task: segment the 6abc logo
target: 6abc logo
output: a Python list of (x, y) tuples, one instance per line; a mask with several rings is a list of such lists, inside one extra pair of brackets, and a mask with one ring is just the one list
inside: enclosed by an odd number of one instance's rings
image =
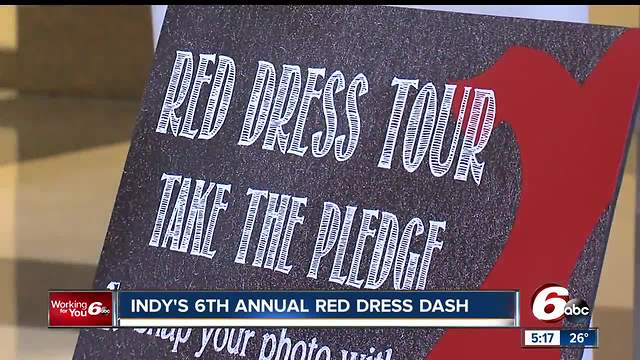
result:
[(566, 318), (570, 323), (587, 323), (590, 317), (591, 311), (586, 301), (580, 298), (576, 298), (570, 299), (569, 291), (566, 288), (556, 284), (545, 284), (536, 291), (532, 298), (532, 311), (535, 318), (542, 321), (553, 323), (558, 322)]
[(87, 311), (88, 315), (106, 315), (110, 314), (110, 309), (106, 306), (102, 306), (104, 305), (100, 302), (93, 302), (88, 306), (88, 310)]

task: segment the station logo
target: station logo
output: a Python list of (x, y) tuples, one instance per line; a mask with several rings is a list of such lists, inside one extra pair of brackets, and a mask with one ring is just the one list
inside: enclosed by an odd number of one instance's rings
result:
[(533, 294), (531, 307), (534, 317), (539, 320), (551, 323), (555, 323), (561, 321), (566, 318), (570, 323), (585, 323), (590, 320), (591, 310), (586, 301), (580, 298), (571, 298), (569, 292), (565, 287), (555, 284), (544, 284)]
[(109, 291), (49, 291), (49, 327), (88, 327), (109, 326), (113, 326), (113, 294)]

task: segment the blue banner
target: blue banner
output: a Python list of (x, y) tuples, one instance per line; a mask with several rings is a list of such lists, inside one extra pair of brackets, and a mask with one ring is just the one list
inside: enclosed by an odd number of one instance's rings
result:
[(563, 329), (560, 333), (560, 346), (567, 347), (580, 347), (593, 348), (598, 347), (598, 329)]
[(119, 291), (118, 296), (118, 311), (119, 327), (152, 326), (252, 326), (277, 327), (281, 326), (320, 327), (396, 326), (413, 327), (514, 327), (519, 325), (519, 300), (518, 291), (280, 291)]

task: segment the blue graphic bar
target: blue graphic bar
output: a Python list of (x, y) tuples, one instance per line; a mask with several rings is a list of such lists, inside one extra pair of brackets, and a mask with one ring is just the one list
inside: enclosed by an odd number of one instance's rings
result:
[(519, 327), (519, 293), (515, 291), (118, 291), (118, 327), (298, 327)]
[(565, 329), (560, 331), (560, 346), (565, 347), (578, 347), (593, 348), (598, 347), (598, 329), (577, 329), (573, 330)]
[(598, 347), (599, 335), (598, 329), (594, 328), (588, 329), (523, 329), (523, 347), (573, 347), (594, 348)]

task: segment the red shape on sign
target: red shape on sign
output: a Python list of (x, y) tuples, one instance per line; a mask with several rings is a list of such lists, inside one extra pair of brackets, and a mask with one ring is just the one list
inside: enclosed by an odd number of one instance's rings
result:
[[(519, 47), (510, 48), (490, 69), (474, 78), (457, 84), (495, 90), (497, 109), (495, 127), (502, 121), (512, 126), (520, 151), (522, 174), (520, 202), (510, 236), (499, 258), (480, 289), (521, 289), (521, 299), (530, 299), (541, 284), (551, 282), (567, 285), (580, 254), (599, 219), (613, 202), (622, 166), (625, 147), (640, 83), (640, 29), (627, 30), (613, 43), (582, 86), (551, 56), (541, 50)], [(560, 349), (538, 349), (534, 351), (521, 348), (520, 329), (449, 329), (428, 355), (428, 360), (449, 359), (494, 359), (543, 360), (560, 358)], [(525, 301), (521, 306), (521, 327), (560, 327), (560, 323), (552, 325), (536, 320)]]

